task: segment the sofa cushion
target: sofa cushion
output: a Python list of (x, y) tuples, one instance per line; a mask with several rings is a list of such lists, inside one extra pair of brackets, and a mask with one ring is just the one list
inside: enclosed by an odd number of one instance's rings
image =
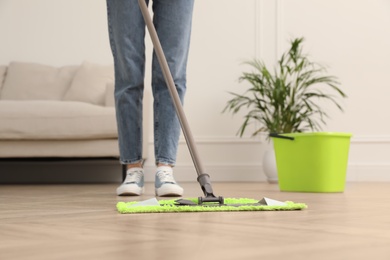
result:
[[(79, 157), (119, 157), (118, 139), (97, 139), (95, 140), (0, 140), (0, 158), (30, 158), (34, 157), (38, 158), (51, 157), (66, 157), (70, 158)], [(143, 152), (144, 159), (148, 154)]]
[(106, 66), (95, 64), (88, 62), (83, 62), (82, 64), (76, 73), (70, 87), (64, 96), (64, 100), (69, 101), (77, 101), (86, 102), (98, 105), (104, 105), (105, 101), (106, 87), (107, 83), (114, 80), (114, 70), (112, 65)]
[(4, 83), (3, 84), (3, 88), (1, 92), (0, 99), (5, 100), (61, 100), (69, 86), (77, 68), (76, 66), (70, 66), (58, 68), (50, 66), (33, 63), (15, 62), (11, 62), (8, 68)]
[(106, 106), (114, 107), (115, 105), (114, 91), (115, 89), (114, 82), (110, 82), (112, 83), (108, 83), (106, 87), (105, 105)]
[(3, 84), (7, 69), (7, 66), (0, 66), (0, 94), (2, 89)]
[(114, 107), (104, 107), (81, 102), (67, 101), (16, 101), (2, 100), (0, 103), (0, 140), (67, 140), (109, 138), (117, 138), (117, 133), (115, 111)]

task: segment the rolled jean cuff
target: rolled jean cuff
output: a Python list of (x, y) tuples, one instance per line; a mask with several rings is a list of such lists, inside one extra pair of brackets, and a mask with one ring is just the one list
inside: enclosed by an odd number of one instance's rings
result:
[(168, 165), (172, 167), (174, 167), (176, 163), (175, 161), (165, 160), (156, 160), (155, 165), (158, 166), (158, 164)]
[(131, 160), (124, 160), (120, 159), (120, 163), (123, 165), (133, 164), (142, 163), (143, 161), (143, 159)]

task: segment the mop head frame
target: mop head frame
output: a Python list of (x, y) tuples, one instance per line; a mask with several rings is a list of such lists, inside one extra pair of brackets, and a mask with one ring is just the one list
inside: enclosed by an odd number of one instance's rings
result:
[(223, 205), (212, 203), (209, 204), (205, 203), (197, 206), (198, 198), (191, 198), (186, 200), (194, 202), (194, 205), (178, 205), (176, 200), (158, 200), (159, 205), (137, 206), (138, 201), (130, 202), (118, 202), (116, 206), (119, 213), (124, 214), (151, 213), (169, 213), (192, 212), (225, 212), (248, 211), (283, 211), (302, 210), (307, 208), (307, 205), (303, 203), (295, 203), (291, 201), (287, 201), (280, 205), (261, 205), (258, 200), (247, 198), (225, 198)]

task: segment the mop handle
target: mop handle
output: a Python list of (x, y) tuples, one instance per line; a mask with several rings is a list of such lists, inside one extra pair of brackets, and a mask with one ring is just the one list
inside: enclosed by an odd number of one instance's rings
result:
[(269, 136), (275, 138), (286, 139), (291, 140), (295, 140), (295, 139), (294, 137), (286, 136), (276, 133), (270, 133)]
[(138, 0), (141, 11), (143, 16), (151, 38), (154, 48), (156, 54), (160, 65), (172, 99), (184, 136), (195, 167), (197, 172), (198, 176), (200, 176), (205, 173), (198, 154), (193, 137), (182, 106), (177, 90), (164, 53), (162, 49), (160, 41), (153, 23), (145, 0)]

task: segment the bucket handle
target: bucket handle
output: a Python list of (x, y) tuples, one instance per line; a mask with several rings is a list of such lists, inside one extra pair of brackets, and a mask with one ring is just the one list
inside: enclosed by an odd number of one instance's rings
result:
[(271, 137), (285, 139), (292, 140), (292, 141), (296, 139), (293, 137), (281, 135), (277, 133), (270, 133), (269, 136)]

